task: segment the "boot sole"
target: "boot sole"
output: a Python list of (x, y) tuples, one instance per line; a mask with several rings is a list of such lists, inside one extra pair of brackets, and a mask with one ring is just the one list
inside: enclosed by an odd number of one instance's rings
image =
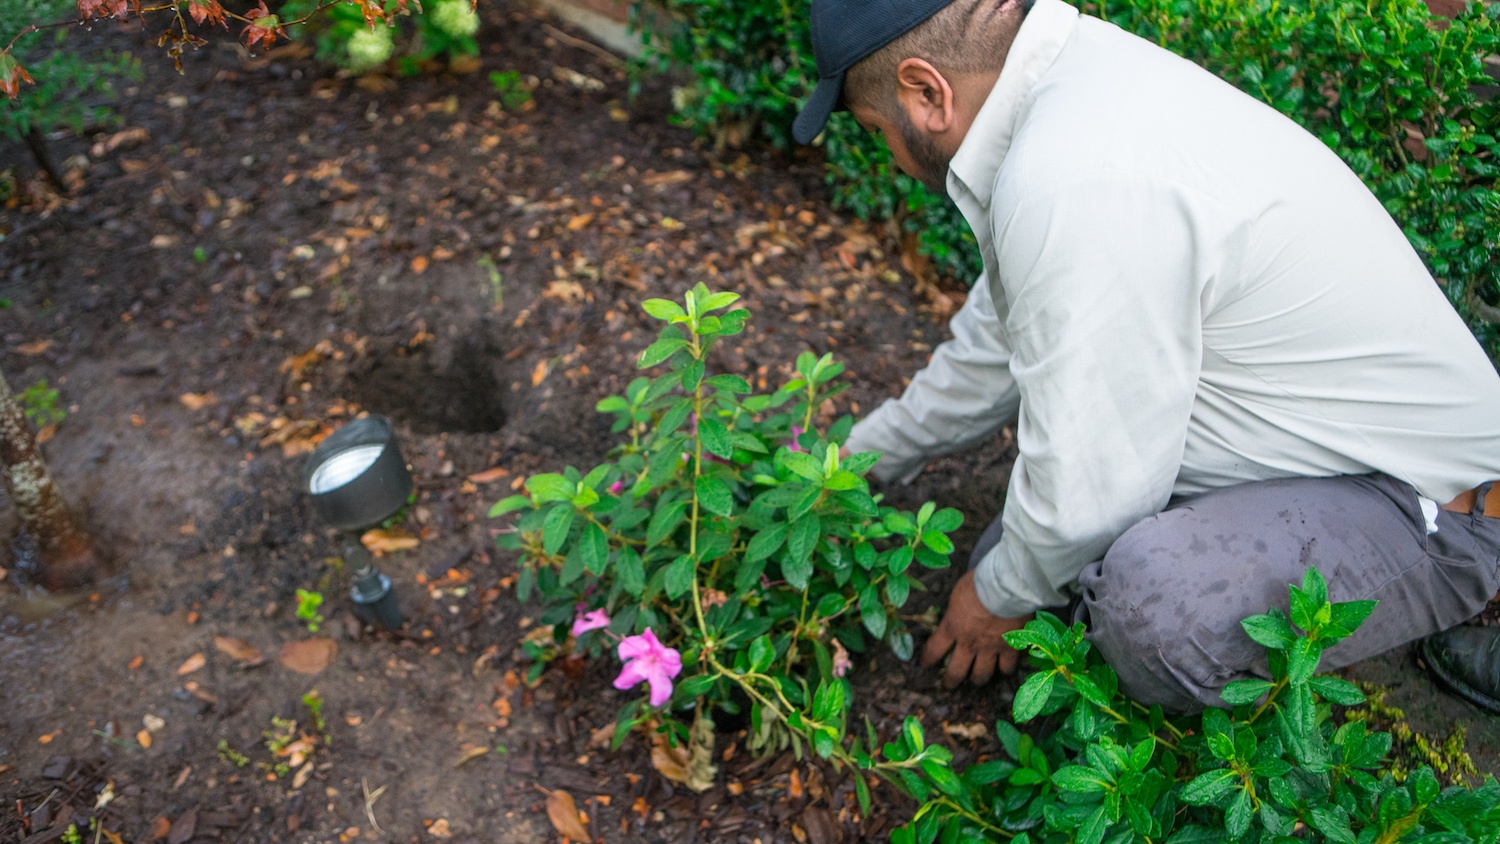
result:
[(1500, 701), (1476, 689), (1449, 673), (1437, 656), (1433, 636), (1419, 642), (1419, 649), (1429, 674), (1439, 685), (1487, 712), (1500, 715)]

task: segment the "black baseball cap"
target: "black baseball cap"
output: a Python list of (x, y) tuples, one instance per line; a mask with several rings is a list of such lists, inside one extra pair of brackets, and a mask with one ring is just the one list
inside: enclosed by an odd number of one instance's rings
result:
[(811, 37), (819, 80), (813, 92), (794, 121), (792, 134), (798, 143), (809, 144), (821, 131), (832, 113), (841, 107), (845, 72), (858, 62), (911, 30), (950, 4), (953, 0), (813, 0), (811, 10)]

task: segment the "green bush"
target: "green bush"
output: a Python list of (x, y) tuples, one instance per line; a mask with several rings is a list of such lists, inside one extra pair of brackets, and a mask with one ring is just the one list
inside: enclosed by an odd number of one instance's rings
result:
[[(1083, 8), (1197, 62), (1297, 120), (1341, 155), (1387, 207), (1486, 347), (1500, 360), (1500, 263), (1492, 255), (1500, 247), (1499, 104), (1475, 90), (1493, 84), (1485, 65), (1500, 53), (1500, 6), (1475, 3), (1450, 23), (1435, 24), (1423, 0), (1096, 0)], [(647, 52), (646, 67), (687, 69), (693, 79), (675, 98), (680, 121), (729, 144), (753, 136), (787, 148), (791, 123), (815, 76), (808, 32), (808, 0), (664, 0), (673, 21), (661, 45)], [(973, 236), (944, 197), (933, 197), (912, 180), (892, 177), (892, 166), (882, 147), (847, 118), (831, 123), (824, 142), (835, 204), (862, 217), (899, 220), (944, 271), (964, 278), (978, 272)]]
[(850, 729), (852, 651), (881, 640), (902, 660), (914, 651), (902, 611), (918, 582), (911, 567), (945, 568), (961, 514), (926, 504), (914, 515), (883, 506), (861, 478), (876, 454), (838, 455), (848, 417), (818, 433), (813, 424), (842, 369), (827, 356), (799, 355), (796, 376), (774, 394), (756, 394), (740, 376), (705, 372), (713, 343), (743, 331), (749, 313), (728, 309), (738, 297), (696, 286), (680, 305), (660, 298), (643, 303), (649, 314), (669, 324), (637, 362), (643, 368), (665, 363), (667, 371), (599, 402), (624, 440), (607, 461), (586, 474), (573, 469), (526, 478), (523, 492), (496, 503), (490, 515), (522, 514), (498, 539), (500, 547), (520, 552), (517, 596), (542, 601), (541, 626), (524, 644), (536, 678), (552, 658), (568, 653), (623, 661), (616, 689), (650, 688), (619, 711), (614, 743), (640, 728), (681, 770), (672, 777), (701, 792), (715, 783), (715, 718), (749, 707), (746, 748), (761, 755), (784, 748), (815, 754), (851, 773), (861, 813), (871, 812), (868, 771), (917, 802), (910, 822), (892, 832), (894, 844), (1011, 840), (1020, 844), (1207, 844), (1229, 840), (1265, 844), (1323, 841), (1339, 844), (1493, 844), (1500, 835), (1500, 786), (1490, 777), (1477, 789), (1443, 785), (1427, 764), (1397, 776), (1390, 734), (1369, 729), (1366, 712), (1335, 710), (1366, 703), (1357, 685), (1316, 672), (1323, 652), (1351, 635), (1373, 611), (1375, 601), (1330, 603), (1325, 580), (1314, 568), (1290, 591), (1289, 614), (1276, 609), (1241, 622), (1246, 635), (1266, 649), (1269, 678), (1233, 681), (1221, 693), (1231, 708), (1177, 719), (1129, 700), (1083, 632), (1044, 612), (1006, 640), (1028, 656), (1032, 670), (1013, 698), (1014, 723), (1045, 719), (1031, 735), (1002, 719), (994, 728), (1006, 755), (958, 769), (952, 749), (928, 742), (918, 719), (908, 716), (883, 743), (874, 723)]
[[(63, 127), (78, 132), (88, 125), (105, 121), (113, 117), (109, 109), (88, 100), (98, 96), (112, 94), (111, 77), (139, 78), (138, 62), (127, 53), (118, 55), (84, 54), (67, 49), (63, 43), (70, 28), (61, 27), (25, 35), (17, 43), (12, 56), (36, 83), (20, 85), (18, 96), (12, 100), (0, 94), (0, 134), (14, 141), (22, 139), (34, 129), (44, 134)], [(77, 5), (69, 0), (0, 0), (0, 49), (30, 24), (48, 24), (77, 17)]]
[[(475, 36), (480, 26), (479, 15), (471, 9), (470, 0), (440, 0), (415, 6), (409, 14), (400, 14), (397, 0), (390, 0), (383, 5), (389, 17), (372, 25), (366, 19), (363, 8), (357, 3), (339, 3), (326, 9), (324, 14), (294, 28), (293, 37), (313, 36), (317, 58), (355, 73), (364, 73), (386, 65), (394, 59), (398, 71), (406, 75), (420, 72), (422, 63), (440, 58), (478, 57), (479, 49)], [(320, 6), (319, 0), (291, 0), (279, 11), (284, 19), (312, 16)]]
[[(517, 596), (545, 601), (540, 619), (553, 633), (526, 643), (537, 673), (574, 638), (578, 650), (597, 656), (618, 645), (622, 660), (633, 648), (665, 646), (677, 668), (653, 684), (650, 705), (637, 698), (619, 714), (617, 740), (634, 725), (659, 721), (672, 740), (702, 748), (704, 719), (749, 708), (750, 750), (807, 744), (828, 759), (842, 733), (849, 655), (882, 641), (903, 660), (912, 657), (913, 640), (901, 613), (914, 589), (922, 588), (910, 569), (946, 567), (961, 513), (927, 504), (914, 514), (883, 506), (863, 478), (879, 456), (869, 452), (840, 459), (838, 446), (854, 422), (847, 416), (818, 432), (818, 408), (842, 390), (842, 365), (806, 351), (796, 359), (797, 375), (773, 394), (757, 394), (741, 376), (704, 371), (714, 343), (743, 331), (749, 312), (728, 309), (739, 296), (709, 291), (699, 284), (678, 304), (658, 298), (643, 303), (648, 313), (668, 324), (638, 362), (642, 368), (666, 364), (667, 372), (631, 382), (623, 395), (605, 398), (597, 408), (615, 418), (614, 429), (623, 439), (608, 461), (583, 474), (574, 469), (528, 477), (524, 492), (497, 503), (491, 516), (523, 510), (512, 531), (499, 535), (501, 547), (522, 551)], [(630, 675), (622, 674), (617, 688), (630, 687)]]

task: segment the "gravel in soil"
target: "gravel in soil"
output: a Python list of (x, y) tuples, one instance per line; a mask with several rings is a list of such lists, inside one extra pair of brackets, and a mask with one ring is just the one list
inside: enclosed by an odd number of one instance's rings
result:
[[(137, 31), (92, 32), (86, 44), (142, 52), (145, 78), (121, 99), (122, 127), (52, 142), (78, 189), (62, 198), (30, 179), (27, 196), (0, 212), (0, 297), (14, 302), (0, 323), (0, 363), (18, 390), (46, 378), (70, 412), (44, 447), (58, 479), (114, 562), (97, 591), (50, 604), (0, 582), (0, 841), (50, 842), (87, 816), (130, 841), (532, 841), (554, 837), (542, 789), (569, 792), (596, 837), (632, 841), (879, 840), (910, 808), (882, 787), (873, 817), (856, 817), (851, 783), (840, 773), (784, 755), (754, 760), (725, 735), (722, 784), (700, 796), (674, 787), (653, 770), (641, 741), (612, 754), (591, 739), (624, 701), (604, 664), (553, 670), (528, 687), (518, 644), (534, 623), (510, 591), (515, 561), (496, 553), (485, 512), (521, 476), (566, 465), (593, 466), (613, 443), (595, 402), (624, 388), (655, 328), (638, 307), (647, 296), (676, 296), (697, 281), (742, 293), (755, 317), (740, 343), (721, 347), (716, 366), (776, 387), (798, 350), (835, 353), (854, 382), (832, 413), (869, 411), (923, 364), (963, 294), (927, 282), (922, 260), (826, 207), (819, 164), (810, 159), (708, 149), (667, 121), (668, 92), (652, 86), (631, 102), (624, 74), (598, 55), (555, 39), (538, 13), (501, 2), (486, 3), (481, 72), (351, 80), (314, 65), (293, 46), (255, 57), (221, 43), (186, 56), (180, 77)], [(315, 523), (299, 484), (310, 444), (361, 409), (394, 417), (418, 494), (400, 526), (419, 543), (381, 558), (411, 621), (400, 635), (367, 631), (349, 614), (339, 536)], [(991, 731), (970, 732), (1008, 710), (1012, 683), (946, 694), (931, 674), (879, 655), (858, 671), (857, 701), (884, 732), (914, 713), (971, 759), (996, 750)], [(1014, 451), (1006, 432), (976, 452), (937, 461), (913, 485), (886, 490), (901, 507), (933, 498), (966, 513), (961, 555), (996, 508)], [(509, 113), (494, 102), (485, 73), (513, 68), (534, 83), (534, 107)], [(1434, 725), (1478, 717), (1409, 677), (1397, 692), (1424, 695)], [(316, 633), (296, 616), (298, 588), (326, 595)], [(930, 572), (919, 611), (945, 593), (953, 574)], [(317, 741), (308, 693), (316, 692), (328, 742)], [(29, 174), (22, 147), (0, 146), (0, 154)], [(288, 669), (308, 658), (329, 663), (314, 675)], [(1492, 734), (1471, 728), (1493, 769)], [(14, 518), (0, 503), (0, 535), (10, 535)]]

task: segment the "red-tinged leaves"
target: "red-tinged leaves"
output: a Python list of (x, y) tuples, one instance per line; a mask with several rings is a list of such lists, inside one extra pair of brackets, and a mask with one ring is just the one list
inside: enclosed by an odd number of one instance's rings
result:
[(77, 6), (79, 10), (81, 19), (86, 20), (97, 17), (102, 18), (114, 17), (122, 19), (126, 17), (131, 4), (130, 0), (77, 0)]
[(190, 14), (195, 23), (203, 25), (206, 21), (208, 25), (221, 25), (227, 29), (226, 14), (224, 9), (218, 0), (190, 0), (189, 9)]
[(8, 98), (15, 99), (19, 94), (21, 83), (34, 83), (33, 79), (8, 50), (0, 51), (0, 89)]
[(258, 7), (247, 12), (245, 17), (252, 22), (241, 32), (248, 47), (253, 47), (258, 43), (269, 48), (275, 41), (278, 36), (286, 37), (278, 16), (270, 13), (263, 0), (259, 1)]

